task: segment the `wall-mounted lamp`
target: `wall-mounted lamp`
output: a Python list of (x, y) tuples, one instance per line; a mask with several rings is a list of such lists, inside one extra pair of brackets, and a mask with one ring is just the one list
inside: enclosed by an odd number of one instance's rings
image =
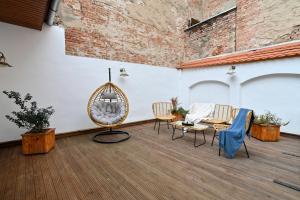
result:
[(0, 52), (0, 67), (13, 67), (11, 65), (6, 62), (6, 58), (2, 52)]
[(236, 73), (235, 69), (236, 71), (236, 66), (231, 66), (227, 72), (226, 74), (231, 75), (231, 76), (235, 74)]
[(121, 77), (125, 77), (129, 76), (125, 69), (126, 68), (121, 68), (120, 71), (120, 75)]

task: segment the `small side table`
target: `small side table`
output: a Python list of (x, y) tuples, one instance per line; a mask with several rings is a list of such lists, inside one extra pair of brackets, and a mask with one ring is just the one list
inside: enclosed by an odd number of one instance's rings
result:
[[(171, 124), (173, 128), (172, 140), (175, 140), (184, 137), (184, 129), (186, 129), (188, 133), (189, 132), (193, 132), (195, 134), (194, 141), (194, 147), (198, 147), (205, 144), (206, 142), (205, 134), (205, 130), (209, 128), (209, 126), (200, 124), (196, 124), (192, 126), (188, 126), (182, 125), (182, 122), (184, 121), (175, 121), (177, 122), (172, 122)], [(196, 144), (197, 136), (197, 132), (202, 132), (204, 140), (202, 143), (198, 144)], [(178, 137), (175, 137), (175, 130), (178, 129), (182, 130), (182, 135)]]

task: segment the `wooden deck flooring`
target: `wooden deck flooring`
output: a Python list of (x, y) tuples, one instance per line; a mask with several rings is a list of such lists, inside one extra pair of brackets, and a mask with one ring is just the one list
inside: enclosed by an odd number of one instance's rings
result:
[(273, 179), (278, 179), (300, 185), (300, 158), (282, 153), (286, 152), (300, 155), (300, 140), (286, 137), (282, 137), (281, 141), (277, 143), (264, 143), (254, 139), (246, 141), (250, 156), (249, 160), (242, 147), (235, 159), (228, 159), (218, 156), (218, 145), (210, 146), (212, 136), (208, 131), (206, 144), (197, 148), (193, 147), (193, 134), (174, 141), (171, 140), (171, 131), (163, 126), (159, 136), (153, 130), (153, 124), (145, 124), (124, 129), (131, 133), (132, 138), (124, 143), (110, 145), (98, 144), (91, 141), (92, 134), (66, 138), (58, 140), (55, 149), (46, 155), (22, 156), (20, 147), (13, 147), (0, 149), (0, 200), (23, 200), (46, 199), (53, 200), (57, 199), (70, 200), (85, 199), (89, 200), (96, 199), (114, 200), (121, 199), (136, 199), (140, 200), (153, 199), (176, 199), (180, 200), (223, 199), (300, 199), (300, 192), (273, 183)]

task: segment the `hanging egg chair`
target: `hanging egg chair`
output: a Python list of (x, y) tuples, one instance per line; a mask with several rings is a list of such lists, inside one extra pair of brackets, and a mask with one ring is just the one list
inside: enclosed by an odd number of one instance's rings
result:
[(93, 137), (93, 141), (100, 143), (116, 143), (128, 140), (130, 136), (127, 132), (121, 131), (111, 130), (115, 127), (120, 125), (124, 122), (128, 115), (129, 109), (129, 105), (128, 100), (126, 96), (122, 90), (117, 86), (111, 82), (111, 71), (109, 67), (109, 82), (99, 87), (92, 95), (89, 100), (87, 110), (88, 110), (88, 114), (91, 120), (96, 124), (101, 127), (107, 128), (108, 130), (97, 134)]

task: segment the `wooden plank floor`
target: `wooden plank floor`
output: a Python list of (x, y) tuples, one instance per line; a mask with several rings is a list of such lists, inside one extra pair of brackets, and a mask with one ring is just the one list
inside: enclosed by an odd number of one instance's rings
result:
[(153, 124), (145, 124), (124, 129), (132, 134), (131, 140), (118, 144), (108, 145), (95, 143), (91, 141), (92, 134), (66, 138), (58, 140), (55, 149), (46, 155), (22, 156), (20, 147), (13, 147), (0, 149), (0, 200), (7, 200), (20, 199), (24, 200), (45, 199), (53, 200), (106, 199), (136, 199), (140, 200), (153, 199), (176, 199), (180, 200), (191, 199), (276, 199), (300, 199), (300, 192), (273, 183), (273, 179), (278, 179), (300, 185), (300, 158), (281, 153), (286, 152), (300, 155), (300, 140), (287, 137), (283, 137), (279, 143), (264, 143), (254, 139), (247, 140), (248, 149), (251, 156), (248, 160), (242, 147), (235, 159), (228, 159), (218, 156), (218, 149), (217, 144), (211, 148), (210, 144), (212, 137), (211, 133), (207, 132), (207, 143), (197, 148), (193, 147), (193, 134), (188, 135), (184, 138), (172, 141), (170, 131), (164, 125), (159, 136), (153, 130)]

